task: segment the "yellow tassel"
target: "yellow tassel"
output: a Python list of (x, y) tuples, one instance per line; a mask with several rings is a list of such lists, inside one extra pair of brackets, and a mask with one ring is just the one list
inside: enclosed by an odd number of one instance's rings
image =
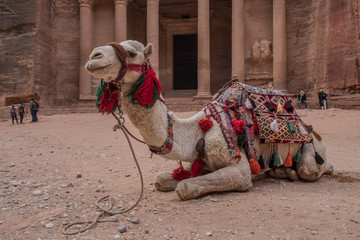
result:
[(277, 108), (277, 114), (281, 114), (285, 111), (284, 110), (281, 103), (279, 102), (278, 101)]

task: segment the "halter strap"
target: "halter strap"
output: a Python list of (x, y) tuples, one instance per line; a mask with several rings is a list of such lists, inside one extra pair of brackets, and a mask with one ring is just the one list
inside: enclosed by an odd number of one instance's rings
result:
[(148, 146), (151, 152), (157, 154), (161, 155), (165, 155), (171, 152), (173, 145), (173, 124), (171, 116), (168, 113), (167, 115), (168, 123), (167, 132), (167, 136), (165, 141), (160, 147), (156, 147), (149, 145)]
[(121, 63), (121, 69), (120, 67), (119, 73), (117, 77), (113, 82), (117, 83), (119, 81), (123, 78), (127, 71), (128, 70), (130, 70), (142, 72), (146, 70), (146, 65), (147, 65), (146, 61), (144, 64), (137, 64), (129, 63), (128, 65), (126, 61), (127, 53), (126, 51), (122, 45), (116, 42), (111, 42), (106, 45), (109, 45), (113, 47)]

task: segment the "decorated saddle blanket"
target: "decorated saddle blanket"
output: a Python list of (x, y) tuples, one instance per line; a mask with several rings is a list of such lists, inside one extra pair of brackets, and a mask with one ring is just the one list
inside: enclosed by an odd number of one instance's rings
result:
[[(231, 118), (245, 119), (247, 128), (253, 127), (254, 133), (259, 133), (260, 143), (308, 143), (312, 142), (312, 138), (310, 134), (304, 133), (303, 123), (297, 114), (290, 98), (281, 91), (271, 90), (272, 91), (257, 88), (241, 83), (236, 78), (226, 84), (213, 98), (211, 103), (220, 105)], [(250, 117), (252, 121), (248, 121)]]

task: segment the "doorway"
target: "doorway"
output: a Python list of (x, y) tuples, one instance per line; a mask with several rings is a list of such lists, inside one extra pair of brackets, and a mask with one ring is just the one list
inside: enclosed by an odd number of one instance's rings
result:
[(173, 35), (173, 59), (174, 67), (173, 65), (174, 82), (173, 86), (174, 90), (178, 90), (197, 89), (197, 34), (193, 34), (189, 35)]

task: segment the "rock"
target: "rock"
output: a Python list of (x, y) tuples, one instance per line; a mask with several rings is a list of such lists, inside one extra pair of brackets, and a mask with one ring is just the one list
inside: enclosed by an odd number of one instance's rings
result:
[(12, 163), (8, 166), (10, 167), (14, 167), (15, 165), (16, 164)]
[(48, 223), (44, 226), (47, 228), (53, 228), (54, 226), (54, 224), (52, 223)]
[(359, 224), (359, 221), (358, 221), (354, 219), (350, 219), (350, 221), (355, 223)]
[(125, 225), (121, 223), (120, 223), (118, 227), (119, 232), (121, 233), (125, 233), (127, 230)]
[(149, 234), (151, 232), (147, 229), (143, 232), (145, 232), (145, 234)]
[(208, 236), (212, 236), (212, 232), (206, 232), (206, 234), (204, 235)]
[(10, 185), (15, 186), (13, 187), (21, 186), (21, 182), (14, 181), (10, 181)]
[(42, 191), (40, 190), (36, 190), (32, 192), (34, 196), (42, 195)]
[(311, 231), (312, 236), (313, 235), (317, 235), (318, 233), (318, 231), (314, 230), (315, 231)]
[(76, 178), (81, 178), (82, 176), (82, 174), (81, 173), (77, 173), (76, 176)]
[(132, 175), (128, 174), (123, 175), (126, 177), (130, 177)]
[(116, 239), (120, 239), (122, 237), (120, 235), (116, 235), (112, 238)]
[(140, 222), (139, 218), (135, 217), (131, 218), (127, 218), (128, 221), (134, 224), (139, 224)]

